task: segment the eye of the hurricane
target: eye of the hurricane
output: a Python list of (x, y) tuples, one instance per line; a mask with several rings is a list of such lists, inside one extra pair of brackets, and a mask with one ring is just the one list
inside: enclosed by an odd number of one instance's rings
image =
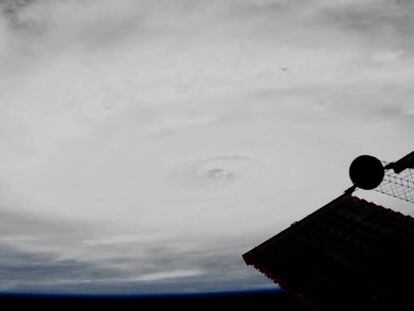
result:
[(237, 176), (236, 174), (231, 171), (224, 169), (216, 168), (206, 171), (203, 175), (204, 178), (209, 181), (222, 183), (227, 182), (234, 180)]
[(248, 157), (236, 156), (212, 156), (214, 157), (188, 159), (180, 163), (175, 172), (177, 177), (185, 184), (195, 186), (221, 186), (239, 184), (244, 184), (256, 176), (258, 167), (256, 161), (255, 161)]

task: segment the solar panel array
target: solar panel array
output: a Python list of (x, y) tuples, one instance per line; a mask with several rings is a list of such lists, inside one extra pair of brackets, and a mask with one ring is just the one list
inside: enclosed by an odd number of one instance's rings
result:
[(374, 204), (348, 194), (344, 194), (303, 219), (293, 224), (285, 230), (243, 255), (245, 262), (253, 266), (313, 310), (414, 310), (414, 302), (412, 298), (412, 283), (414, 279), (414, 271), (412, 267), (414, 260), (414, 218)]

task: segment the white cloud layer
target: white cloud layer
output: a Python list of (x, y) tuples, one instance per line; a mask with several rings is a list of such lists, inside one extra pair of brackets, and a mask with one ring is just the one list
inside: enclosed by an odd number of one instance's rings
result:
[[(29, 254), (46, 254), (60, 265), (62, 260), (79, 260), (91, 269), (111, 271), (101, 277), (87, 274), (88, 291), (103, 291), (102, 280), (110, 280), (104, 291), (115, 289), (122, 279), (129, 290), (144, 290), (140, 282), (155, 282), (159, 288), (188, 291), (212, 289), (200, 281), (189, 288), (187, 280), (162, 288), (163, 280), (177, 276), (213, 280), (218, 289), (262, 286), (269, 283), (243, 265), (240, 254), (339, 194), (348, 186), (347, 167), (355, 156), (366, 153), (391, 161), (412, 150), (413, 111), (413, 47), (410, 2), (378, 0), (366, 1), (186, 1), (78, 0), (60, 1), (29, 1), (0, 1), (0, 197), (1, 211), (10, 216), (1, 219), (1, 244)], [(7, 272), (9, 288), (43, 289), (41, 282), (32, 285)], [(232, 260), (219, 265), (210, 261), (228, 256)], [(57, 282), (58, 276), (43, 282)]]

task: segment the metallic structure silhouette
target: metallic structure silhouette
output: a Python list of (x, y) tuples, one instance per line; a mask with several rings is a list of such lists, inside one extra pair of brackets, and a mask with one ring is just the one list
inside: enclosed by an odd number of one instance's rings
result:
[(345, 193), (263, 243), (244, 254), (243, 258), (248, 265), (252, 265), (312, 310), (414, 310), (414, 302), (411, 298), (411, 286), (414, 279), (414, 270), (412, 266), (414, 259), (414, 218), (366, 201), (351, 195), (358, 188), (378, 191), (414, 203), (413, 196), (414, 182), (413, 178), (414, 152), (395, 162), (389, 163), (381, 161), (374, 157), (365, 155), (356, 158), (351, 164), (349, 173), (353, 184)]

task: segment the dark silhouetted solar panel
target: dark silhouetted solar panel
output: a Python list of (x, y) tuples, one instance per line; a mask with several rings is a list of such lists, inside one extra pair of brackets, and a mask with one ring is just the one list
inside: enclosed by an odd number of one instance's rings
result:
[(414, 310), (414, 293), (412, 283), (414, 279), (414, 222), (413, 218), (355, 197), (349, 194), (344, 194), (262, 244), (243, 255), (245, 262), (253, 266), (312, 308), (324, 310), (376, 310), (380, 309), (399, 310)]

